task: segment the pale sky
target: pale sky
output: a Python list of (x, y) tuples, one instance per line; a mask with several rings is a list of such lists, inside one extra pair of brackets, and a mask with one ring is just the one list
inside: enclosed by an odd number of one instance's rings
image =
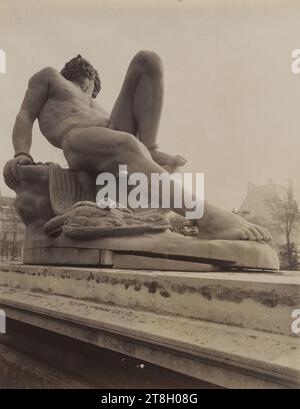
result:
[[(296, 75), (291, 72), (291, 51), (300, 47), (300, 2), (287, 0), (219, 0), (199, 1), (185, 0), (118, 0), (42, 0), (0, 0), (0, 49), (5, 50), (7, 58), (7, 74), (0, 74), (0, 130), (1, 138), (0, 161), (0, 187), (2, 194), (14, 194), (5, 186), (2, 176), (3, 165), (13, 154), (11, 135), (14, 121), (31, 75), (47, 65), (61, 69), (65, 62), (79, 53), (90, 61), (99, 70), (103, 87), (98, 100), (107, 110), (111, 109), (120, 89), (128, 64), (136, 52), (142, 49), (154, 50), (162, 57), (165, 69), (165, 99), (159, 135), (160, 148), (166, 152), (183, 154), (189, 161), (183, 171), (205, 172), (206, 198), (228, 209), (238, 208), (245, 196), (247, 180), (264, 185), (269, 178), (283, 184), (290, 178), (294, 179), (296, 186), (300, 186), (300, 74)], [(62, 153), (46, 142), (35, 125), (32, 154), (36, 161), (52, 161), (65, 164)]]

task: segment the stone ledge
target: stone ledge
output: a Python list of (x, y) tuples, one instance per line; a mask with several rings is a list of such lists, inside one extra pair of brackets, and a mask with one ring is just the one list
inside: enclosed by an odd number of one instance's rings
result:
[(104, 348), (119, 352), (221, 386), (235, 388), (265, 388), (300, 387), (300, 371), (299, 338), (245, 329), (184, 318), (158, 315), (148, 312), (142, 312), (120, 307), (104, 305), (53, 295), (34, 293), (18, 289), (1, 287), (0, 292), (0, 307), (4, 309), (9, 318), (42, 328)]
[(119, 270), (95, 268), (58, 267), (48, 266), (2, 265), (0, 273), (0, 285), (27, 290), (66, 296), (84, 300), (157, 313), (209, 321), (217, 323), (287, 335), (291, 335), (291, 314), (294, 309), (300, 307), (300, 274), (294, 273), (217, 272), (201, 273), (148, 271), (136, 270)]
[(0, 389), (21, 389), (40, 388), (44, 389), (49, 388), (58, 388), (62, 389), (79, 388), (86, 388), (90, 387), (87, 383), (85, 384), (69, 374), (68, 375), (49, 366), (36, 359), (31, 355), (29, 356), (17, 350), (6, 345), (1, 345), (1, 334), (0, 337)]
[(14, 320), (7, 319), (7, 331), (5, 335), (0, 336), (0, 388), (23, 388), (64, 389), (68, 388), (77, 389), (87, 388), (108, 389), (112, 388), (133, 389), (141, 388), (152, 389), (172, 388), (177, 389), (213, 389), (218, 388), (218, 386), (157, 366), (141, 360), (85, 342)]

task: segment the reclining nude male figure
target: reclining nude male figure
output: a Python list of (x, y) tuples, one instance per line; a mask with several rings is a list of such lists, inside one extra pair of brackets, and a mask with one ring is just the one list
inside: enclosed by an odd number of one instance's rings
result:
[[(77, 171), (87, 171), (96, 173), (109, 172), (116, 174), (120, 164), (126, 164), (129, 175), (135, 172), (144, 173), (149, 181), (152, 173), (165, 174), (167, 169), (173, 169), (186, 163), (183, 157), (170, 155), (159, 151), (157, 143), (157, 135), (163, 100), (163, 72), (162, 63), (158, 55), (151, 51), (139, 51), (130, 62), (121, 91), (110, 115), (94, 100), (102, 87), (98, 73), (89, 62), (79, 55), (68, 62), (60, 72), (53, 68), (46, 67), (31, 77), (20, 111), (17, 116), (13, 131), (13, 143), (15, 150), (15, 156), (5, 168), (5, 177), (13, 183), (18, 181), (17, 166), (34, 164), (30, 153), (33, 123), (37, 118), (42, 133), (51, 144), (58, 148), (62, 149), (70, 169)], [(270, 234), (265, 228), (255, 225), (232, 213), (221, 209), (205, 201), (203, 217), (193, 220), (199, 231), (199, 239), (250, 240), (265, 241), (270, 239)], [(192, 210), (184, 204), (178, 209), (171, 200), (170, 209), (183, 216)], [(180, 186), (183, 198), (185, 194), (185, 186)], [(171, 198), (176, 188), (171, 184)]]

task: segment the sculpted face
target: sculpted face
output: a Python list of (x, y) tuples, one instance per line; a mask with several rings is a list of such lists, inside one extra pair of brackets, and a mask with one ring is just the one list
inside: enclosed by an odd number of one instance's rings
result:
[(73, 82), (80, 86), (80, 87), (85, 93), (94, 98), (97, 96), (100, 91), (101, 87), (101, 82), (97, 70), (85, 59), (79, 55), (67, 62), (61, 71), (61, 75), (68, 80)]
[(84, 93), (91, 97), (93, 96), (95, 80), (94, 79), (90, 79), (86, 77), (82, 77), (77, 81), (75, 81), (73, 82), (77, 82), (80, 87)]

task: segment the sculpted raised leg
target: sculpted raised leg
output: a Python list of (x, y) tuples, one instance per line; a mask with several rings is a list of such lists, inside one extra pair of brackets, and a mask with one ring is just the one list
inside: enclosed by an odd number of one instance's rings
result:
[(158, 151), (157, 136), (161, 114), (163, 99), (163, 66), (160, 57), (155, 53), (151, 51), (140, 51), (134, 57), (129, 66), (121, 91), (113, 108), (110, 118), (110, 122), (119, 130), (133, 134), (147, 147), (154, 161), (169, 171), (173, 171), (177, 167), (182, 166), (186, 163), (186, 159), (179, 155), (172, 155)]

